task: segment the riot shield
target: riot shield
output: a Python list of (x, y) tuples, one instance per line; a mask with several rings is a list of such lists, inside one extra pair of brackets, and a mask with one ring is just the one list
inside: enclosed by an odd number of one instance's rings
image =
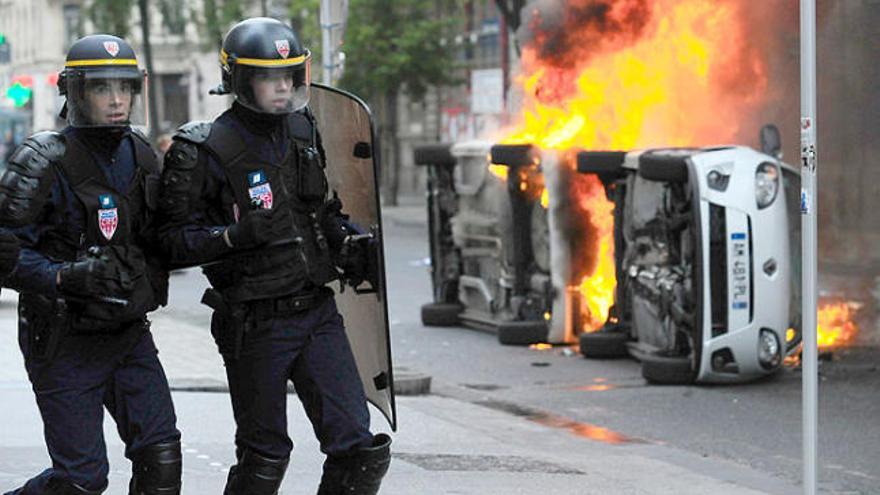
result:
[(336, 286), (336, 302), (345, 321), (347, 335), (353, 351), (368, 400), (383, 413), (394, 430), (397, 426), (390, 347), (379, 194), (378, 189), (378, 149), (374, 142), (372, 117), (366, 104), (355, 96), (327, 86), (312, 84), (309, 106), (316, 120), (327, 162), (326, 172), (331, 191), (336, 191), (341, 199), (344, 212), (351, 216), (350, 220), (374, 236), (373, 247), (378, 250), (379, 270), (379, 286), (373, 291), (357, 292), (349, 287), (342, 291)]

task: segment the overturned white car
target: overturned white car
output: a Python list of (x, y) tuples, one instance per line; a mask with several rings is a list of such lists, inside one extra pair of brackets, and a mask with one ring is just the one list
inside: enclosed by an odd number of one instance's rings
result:
[(799, 263), (798, 174), (778, 159), (778, 133), (769, 127), (762, 130), (763, 153), (743, 146), (656, 149), (625, 152), (582, 151), (576, 155), (577, 173), (597, 175), (614, 205), (614, 269), (617, 283), (605, 325), (596, 332), (584, 332), (571, 291), (573, 266), (584, 253), (572, 248), (570, 217), (578, 215), (570, 198), (549, 195), (549, 202), (528, 191), (537, 183), (558, 192), (560, 183), (572, 180), (555, 155), (526, 146), (493, 146), (490, 162), (509, 169), (501, 182), (487, 171), (486, 145), (457, 146), (451, 153), (435, 146), (417, 152), (417, 162), (430, 165), (429, 208), (435, 301), (423, 307), (423, 323), (438, 325), (462, 323), (496, 329), (502, 343), (523, 344), (540, 341), (556, 343), (579, 341), (582, 354), (589, 358), (635, 357), (641, 361), (643, 376), (652, 383), (740, 382), (774, 372), (799, 341)]

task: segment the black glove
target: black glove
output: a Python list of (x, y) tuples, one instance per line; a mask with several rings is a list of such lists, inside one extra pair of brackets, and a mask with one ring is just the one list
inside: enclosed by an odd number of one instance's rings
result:
[(275, 240), (277, 236), (275, 222), (275, 210), (269, 209), (255, 209), (247, 212), (238, 221), (227, 228), (226, 234), (231, 245), (236, 249), (245, 249), (259, 246)]
[(20, 243), (17, 237), (7, 232), (0, 231), (0, 278), (4, 278), (10, 274), (17, 266), (20, 250)]
[(125, 299), (133, 292), (135, 274), (131, 273), (129, 269), (114, 249), (91, 248), (82, 260), (65, 263), (60, 270), (59, 291), (63, 294), (78, 299), (84, 298), (89, 299), (108, 297)]
[(378, 243), (372, 238), (364, 237), (356, 238), (352, 235), (343, 245), (337, 258), (339, 268), (342, 269), (345, 282), (356, 288), (366, 281), (374, 290), (379, 288), (379, 270)]

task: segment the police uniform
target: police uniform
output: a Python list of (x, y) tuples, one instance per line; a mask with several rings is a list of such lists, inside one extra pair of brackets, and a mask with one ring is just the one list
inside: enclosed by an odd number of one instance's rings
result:
[[(53, 466), (10, 494), (99, 494), (106, 489), (109, 469), (103, 435), (103, 411), (105, 407), (114, 419), (133, 467), (129, 494), (179, 494), (181, 470), (180, 437), (166, 377), (158, 358), (145, 314), (167, 301), (167, 272), (163, 268), (152, 225), (155, 216), (159, 168), (155, 154), (144, 137), (125, 126), (87, 128), (73, 120), (61, 133), (47, 132), (30, 137), (12, 157), (10, 167), (2, 181), (2, 212), (23, 225), (15, 230), (23, 245), (17, 266), (5, 284), (19, 291), (19, 343), (44, 424), (45, 440)], [(100, 79), (119, 77), (121, 65), (132, 78), (139, 74), (133, 52), (126, 42), (113, 36), (96, 35), (83, 38), (72, 45), (60, 85), (68, 100), (68, 112), (83, 112), (71, 88), (82, 89), (82, 82), (94, 74)], [(107, 287), (120, 286), (125, 299), (73, 293), (66, 284), (79, 278), (82, 266), (119, 279), (105, 281)], [(77, 67), (108, 72), (84, 74)]]
[[(247, 20), (233, 27), (225, 39), (221, 59), (224, 64), (224, 90), (236, 94), (235, 104), (212, 123), (192, 123), (179, 130), (166, 156), (160, 205), (169, 222), (160, 234), (173, 263), (184, 265), (201, 264), (212, 286), (202, 300), (214, 309), (210, 328), (225, 362), (236, 425), (237, 464), (230, 472), (225, 494), (277, 494), (293, 447), (286, 428), (287, 381), (292, 381), (327, 458), (319, 494), (375, 494), (388, 467), (390, 437), (370, 434), (365, 394), (329, 282), (340, 277), (336, 259), (347, 231), (336, 203), (329, 198), (320, 138), (303, 100), (273, 113), (256, 108), (248, 84), (254, 73), (242, 73), (245, 67), (304, 70), (309, 58), (291, 29), (279, 21), (261, 18)], [(243, 225), (259, 214), (258, 232), (242, 235)], [(294, 94), (301, 74), (293, 73)]]

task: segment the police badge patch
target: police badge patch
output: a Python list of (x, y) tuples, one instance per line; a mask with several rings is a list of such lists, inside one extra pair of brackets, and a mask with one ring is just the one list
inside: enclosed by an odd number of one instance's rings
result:
[(275, 40), (275, 46), (277, 51), (281, 56), (283, 58), (287, 59), (290, 51), (290, 49), (288, 40)]
[(103, 45), (105, 49), (112, 57), (116, 57), (119, 51), (119, 44), (115, 41), (103, 41)]
[(267, 209), (271, 209), (273, 202), (273, 195), (270, 183), (263, 170), (259, 170), (248, 174), (248, 193), (252, 205), (256, 205), (260, 208)]
[(117, 229), (119, 220), (118, 211), (111, 195), (99, 195), (99, 204), (98, 217), (99, 227), (103, 236), (108, 240), (112, 238)]

